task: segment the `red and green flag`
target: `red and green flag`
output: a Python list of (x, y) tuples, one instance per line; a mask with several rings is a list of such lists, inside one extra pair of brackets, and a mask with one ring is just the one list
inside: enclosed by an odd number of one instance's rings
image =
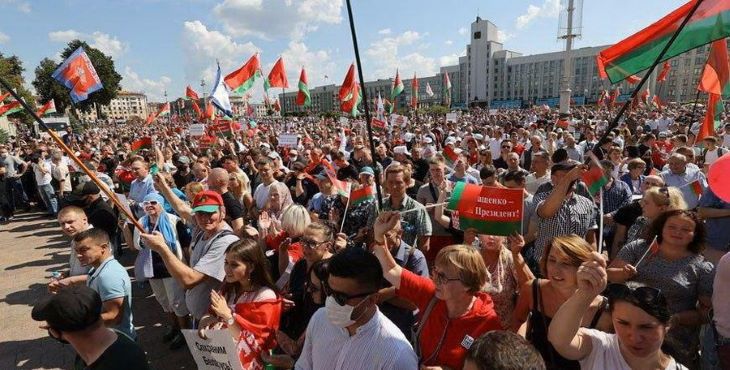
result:
[(666, 79), (671, 68), (669, 61), (665, 61), (660, 72), (659, 73), (657, 78), (657, 82), (664, 82)]
[(367, 201), (374, 200), (375, 198), (375, 191), (373, 186), (366, 186), (359, 189), (352, 190), (350, 194), (350, 203), (352, 206), (356, 206)]
[(3, 105), (0, 105), (0, 117), (7, 116), (11, 114), (23, 111), (23, 108), (19, 101), (12, 101), (8, 103)]
[(56, 109), (55, 104), (53, 99), (52, 99), (47, 102), (37, 111), (37, 116), (41, 117), (47, 114), (56, 113)]
[(258, 53), (256, 53), (241, 67), (227, 75), (224, 79), (225, 84), (230, 88), (232, 93), (242, 95), (252, 87), (256, 80), (258, 78), (262, 77), (260, 62)]
[(521, 233), (522, 225), (523, 204), (524, 193), (523, 189), (516, 189), (488, 187), (460, 182), (455, 185), (448, 203), (448, 209), (452, 210), (452, 217), (455, 227), (461, 230), (466, 230), (470, 228), (475, 228), (479, 234), (498, 235), (507, 236), (516, 233)]
[(582, 180), (586, 185), (591, 196), (595, 196), (599, 192), (601, 188), (609, 182), (609, 178), (605, 174), (603, 169), (600, 163), (597, 158), (593, 152), (588, 152), (588, 156), (591, 160), (590, 169), (582, 175)]
[(448, 167), (453, 168), (455, 164), (458, 159), (458, 155), (455, 151), (453, 147), (450, 145), (446, 145), (443, 150), (443, 154), (446, 161)]
[(689, 184), (689, 186), (692, 191), (698, 198), (702, 195), (703, 191), (703, 187), (701, 182), (700, 180), (696, 180)]
[(132, 142), (131, 145), (131, 151), (135, 153), (136, 153), (144, 149), (151, 149), (153, 144), (152, 143), (152, 138), (150, 137), (144, 137), (139, 139)]
[(273, 67), (264, 83), (264, 88), (267, 92), (269, 88), (274, 87), (287, 88), (289, 87), (283, 60), (281, 56), (276, 62)]
[(298, 84), (298, 92), (296, 98), (296, 105), (300, 106), (307, 107), (311, 105), (311, 101), (306, 72), (304, 68), (301, 69), (300, 78)]
[(411, 84), (411, 106), (413, 109), (417, 109), (419, 97), (418, 94), (419, 85), (417, 77), (415, 71), (413, 80)]
[(698, 90), (708, 93), (708, 101), (706, 114), (698, 135), (697, 140), (701, 140), (705, 137), (715, 135), (715, 130), (721, 126), (721, 114), (724, 109), (723, 98), (730, 98), (730, 61), (728, 57), (727, 44), (725, 38), (712, 43), (710, 53), (702, 74), (698, 88)]
[(402, 93), (404, 89), (404, 85), (399, 75), (399, 71), (397, 69), (395, 79), (392, 85), (391, 90), (391, 101), (395, 101), (395, 98)]
[(171, 110), (170, 109), (170, 104), (171, 103), (167, 102), (161, 106), (158, 111), (156, 115), (156, 117), (165, 116), (169, 115)]
[(275, 97), (274, 104), (273, 102), (273, 107), (272, 107), (274, 111), (279, 112), (281, 111), (281, 107), (280, 102), (278, 98), (279, 97)]
[(350, 67), (340, 88), (339, 92), (339, 96), (341, 111), (349, 113), (355, 118), (358, 114), (358, 110), (357, 108), (362, 99), (359, 84), (355, 78), (355, 68), (353, 63)]
[(691, 16), (685, 26), (670, 46), (660, 62), (664, 61), (690, 50), (717, 40), (730, 36), (730, 1), (724, 0), (692, 0), (644, 29), (600, 52), (597, 57), (597, 63), (600, 76), (604, 78), (608, 77), (612, 83), (616, 83), (632, 75), (651, 67), (672, 36), (682, 23), (690, 14), (693, 8), (700, 2), (696, 10)]
[(334, 168), (328, 161), (323, 159), (321, 162), (328, 177), (332, 183), (337, 193), (342, 196), (349, 197), (350, 195), (351, 184), (346, 181), (338, 180)]
[(199, 98), (198, 94), (188, 85), (186, 88), (186, 98), (194, 100), (198, 100)]
[(451, 99), (452, 87), (448, 73), (444, 73), (444, 103), (446, 107), (450, 107), (451, 105)]

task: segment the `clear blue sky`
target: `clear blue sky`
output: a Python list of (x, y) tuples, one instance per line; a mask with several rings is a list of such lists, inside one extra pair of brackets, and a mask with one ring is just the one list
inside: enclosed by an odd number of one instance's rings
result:
[[(302, 65), (307, 69), (310, 87), (328, 83), (340, 83), (354, 56), (344, 0), (124, 0), (108, 1), (56, 0), (52, 1), (0, 0), (0, 51), (5, 55), (17, 55), (23, 60), (28, 84), (33, 78), (35, 68), (43, 57), (56, 58), (69, 40), (80, 38), (113, 56), (125, 89), (145, 92), (153, 100), (161, 100), (165, 89), (171, 98), (180, 97), (188, 83), (201, 94), (200, 79), (204, 78), (210, 84), (218, 58), (225, 74), (238, 67), (256, 51), (260, 52), (265, 74), (279, 56), (283, 54), (291, 88), (295, 88)], [(416, 72), (421, 76), (436, 74), (440, 66), (452, 64), (465, 52), (470, 24), (477, 14), (497, 25), (503, 33), (505, 48), (527, 54), (560, 50), (563, 46), (557, 40), (559, 0), (476, 1), (472, 0), (352, 0), (363, 66), (366, 79), (391, 77), (398, 67), (405, 78)], [(582, 37), (575, 47), (612, 44), (648, 25), (685, 2), (676, 0), (614, 0), (610, 1), (584, 1)], [(263, 90), (259, 85), (252, 96), (256, 102), (262, 99)]]

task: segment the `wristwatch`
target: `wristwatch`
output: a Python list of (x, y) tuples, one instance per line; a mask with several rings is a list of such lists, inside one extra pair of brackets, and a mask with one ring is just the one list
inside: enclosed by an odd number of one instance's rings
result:
[(232, 314), (230, 318), (225, 321), (226, 325), (230, 327), (231, 326), (234, 324), (235, 320), (234, 315), (236, 314)]

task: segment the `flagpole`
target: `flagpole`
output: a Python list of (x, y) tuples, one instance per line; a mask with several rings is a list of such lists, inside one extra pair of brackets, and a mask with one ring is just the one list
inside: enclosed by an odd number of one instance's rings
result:
[(346, 203), (346, 206), (343, 212), (341, 224), (339, 229), (339, 233), (342, 233), (343, 227), (344, 229), (344, 225), (346, 218), (347, 212), (349, 207), (350, 201), (352, 197), (352, 192), (351, 190)]
[[(697, 1), (674, 33), (640, 81), (632, 92), (630, 97), (620, 109), (611, 123), (598, 141), (599, 143), (607, 138), (612, 130), (617, 127), (620, 119), (631, 104), (632, 100), (638, 93), (646, 82), (650, 77), (656, 67), (662, 60), (664, 56), (683, 29), (688, 22), (702, 3), (704, 0), (697, 0)], [(593, 150), (595, 153), (599, 153), (600, 149), (600, 145), (596, 145)]]
[(603, 195), (604, 191), (602, 186), (599, 191), (599, 223), (598, 246), (597, 250), (600, 255), (603, 251), (603, 243), (604, 233), (603, 235), (604, 227), (604, 219), (603, 221), (604, 213), (604, 206)]
[(74, 153), (70, 148), (68, 148), (55, 131), (49, 128), (46, 124), (16, 92), (5, 80), (4, 78), (0, 77), (0, 83), (23, 107), (34, 119), (41, 126), (48, 132), (51, 137), (61, 148), (84, 172), (108, 197), (117, 207), (140, 232), (144, 233), (145, 231), (133, 215), (127, 212), (126, 208), (122, 205), (120, 203), (115, 194), (102, 183), (95, 174), (90, 171), (84, 164)]
[[(360, 59), (359, 49), (357, 41), (356, 33), (353, 16), (352, 8), (350, 0), (346, 0), (347, 8), (352, 40), (356, 59), (359, 79), (362, 85), (362, 98), (364, 106), (367, 129), (371, 152), (374, 157), (376, 152), (371, 124), (371, 120), (368, 101)], [(380, 180), (379, 175), (374, 177), (379, 209), (382, 209), (382, 196), (380, 186)], [(373, 159), (374, 165), (375, 167), (375, 159)]]

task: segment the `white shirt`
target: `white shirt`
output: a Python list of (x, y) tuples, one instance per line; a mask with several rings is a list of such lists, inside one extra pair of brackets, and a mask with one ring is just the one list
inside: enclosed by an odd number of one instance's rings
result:
[[(610, 334), (593, 329), (581, 328), (591, 339), (593, 348), (590, 354), (584, 359), (579, 361), (581, 369), (602, 370), (632, 370), (624, 359), (619, 349), (618, 336), (615, 334)], [(687, 368), (671, 359), (669, 364), (664, 370), (686, 370)]]
[(526, 178), (525, 188), (527, 192), (534, 195), (537, 190), (539, 186), (550, 181), (550, 171), (546, 171), (545, 175), (541, 177), (536, 177), (536, 173), (530, 173)]
[(255, 190), (253, 197), (255, 201), (257, 209), (261, 210), (264, 208), (269, 198), (269, 194), (271, 186), (278, 181), (273, 181), (270, 185), (266, 185), (263, 183), (259, 184)]
[[(37, 185), (40, 186), (47, 185), (51, 183), (52, 177), (51, 172), (51, 168), (45, 161), (41, 160), (38, 164), (33, 163), (33, 168), (36, 181)], [(41, 167), (46, 170), (45, 174), (41, 169)]]
[(302, 352), (295, 366), (296, 370), (322, 369), (335, 370), (407, 369), (418, 369), (418, 360), (410, 344), (401, 331), (386, 317), (378, 309), (374, 316), (364, 325), (357, 329), (355, 335), (350, 336), (346, 329), (334, 326), (327, 317), (326, 308), (321, 308), (312, 316), (306, 331), (306, 338)]

